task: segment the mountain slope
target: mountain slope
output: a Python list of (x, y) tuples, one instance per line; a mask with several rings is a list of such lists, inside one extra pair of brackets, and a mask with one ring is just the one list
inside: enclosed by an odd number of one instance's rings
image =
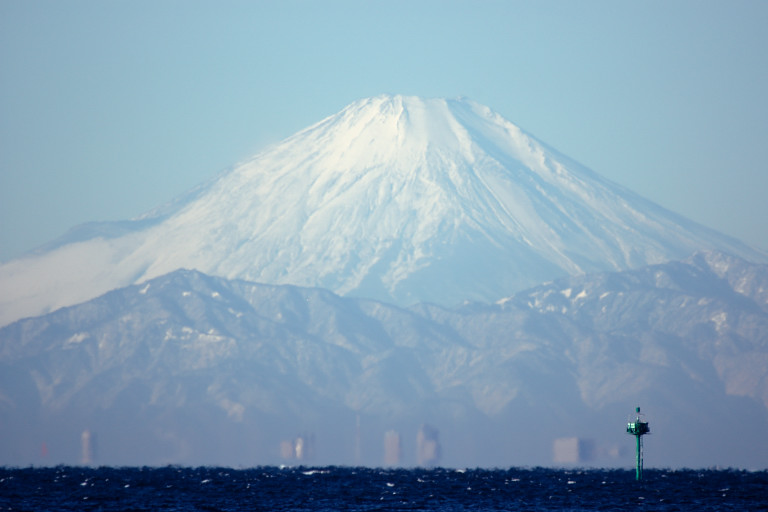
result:
[(192, 268), (213, 275), (268, 283), (323, 287), (343, 295), (374, 298), (404, 305), (427, 301), (448, 305), (468, 300), (493, 300), (553, 278), (596, 271), (624, 269), (686, 257), (698, 250), (717, 249), (760, 262), (766, 257), (737, 242), (677, 216), (600, 177), (549, 148), (486, 107), (470, 101), (382, 96), (358, 101), (211, 180), (188, 195), (137, 220), (113, 225), (99, 223), (78, 231), (38, 253), (0, 266), (0, 324), (92, 298), (108, 290), (149, 279), (180, 268)]
[[(41, 441), (60, 451), (49, 463), (78, 461), (76, 440), (85, 428), (99, 433), (102, 463), (279, 464), (279, 442), (304, 432), (317, 435), (316, 463), (382, 464), (381, 444), (385, 432), (396, 428), (404, 437), (403, 464), (414, 464), (413, 437), (422, 421), (439, 428), (448, 466), (550, 465), (553, 438), (575, 436), (597, 439), (600, 465), (632, 464), (632, 453), (622, 458), (622, 447), (631, 446), (621, 423), (638, 403), (648, 413), (654, 435), (647, 443), (647, 463), (656, 466), (711, 466), (764, 467), (768, 412), (768, 267), (718, 253), (701, 253), (686, 261), (654, 265), (628, 271), (566, 278), (516, 294), (493, 305), (477, 303), (450, 309), (424, 303), (407, 310), (373, 301), (340, 297), (326, 290), (231, 281), (181, 270), (41, 317), (19, 321), (0, 330), (0, 420), (7, 426), (0, 450), (5, 464), (45, 463), (36, 456)], [(362, 455), (355, 455), (355, 436), (362, 437)]]

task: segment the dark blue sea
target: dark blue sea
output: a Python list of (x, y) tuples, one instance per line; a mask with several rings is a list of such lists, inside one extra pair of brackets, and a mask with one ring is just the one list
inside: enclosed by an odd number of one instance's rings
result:
[(249, 469), (168, 467), (154, 468), (94, 468), (61, 466), (48, 468), (0, 468), (0, 510), (155, 511), (230, 511), (253, 510), (286, 511), (513, 511), (550, 510), (564, 511), (631, 510), (673, 511), (684, 510), (768, 510), (768, 471), (710, 470), (645, 470), (643, 481), (636, 481), (634, 471), (624, 470), (484, 469), (376, 469), (343, 467), (293, 468), (262, 467)]

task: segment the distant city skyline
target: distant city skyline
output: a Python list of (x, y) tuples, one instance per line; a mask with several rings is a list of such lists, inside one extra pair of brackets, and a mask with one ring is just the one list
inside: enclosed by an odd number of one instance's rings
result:
[(762, 226), (768, 214), (765, 134), (768, 130), (768, 37), (763, 26), (768, 16), (768, 4), (759, 1), (618, 3), (606, 1), (482, 2), (237, 2), (61, 2), (13, 0), (0, 4), (0, 261), (7, 261), (54, 239), (81, 222), (130, 219), (168, 201), (264, 148), (334, 113), (355, 100), (384, 93), (440, 97), (466, 96), (490, 107), (551, 146), (602, 175), (686, 217), (740, 239), (759, 249), (768, 250), (768, 231)]

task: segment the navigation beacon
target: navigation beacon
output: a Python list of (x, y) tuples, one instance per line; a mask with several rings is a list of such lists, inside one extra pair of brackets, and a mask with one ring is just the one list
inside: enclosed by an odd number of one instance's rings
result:
[(642, 439), (642, 435), (650, 433), (649, 423), (640, 419), (640, 407), (636, 407), (636, 418), (634, 422), (628, 422), (627, 427), (627, 433), (636, 436), (636, 480), (641, 480), (643, 471)]

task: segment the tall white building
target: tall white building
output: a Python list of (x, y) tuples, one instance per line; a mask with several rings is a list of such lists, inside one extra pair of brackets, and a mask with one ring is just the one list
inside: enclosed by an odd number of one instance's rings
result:
[(84, 465), (89, 465), (93, 464), (95, 455), (95, 436), (87, 429), (82, 432), (81, 437), (81, 463)]
[(441, 448), (438, 437), (439, 434), (436, 428), (427, 424), (423, 424), (417, 435), (417, 462), (419, 466), (432, 466), (437, 465), (441, 456)]
[(577, 464), (587, 462), (593, 460), (595, 455), (595, 450), (594, 441), (583, 439), (576, 437), (556, 438), (553, 443), (553, 462), (557, 464)]
[(397, 431), (391, 430), (384, 433), (384, 462), (385, 466), (399, 466), (402, 452), (401, 440), (400, 435)]

